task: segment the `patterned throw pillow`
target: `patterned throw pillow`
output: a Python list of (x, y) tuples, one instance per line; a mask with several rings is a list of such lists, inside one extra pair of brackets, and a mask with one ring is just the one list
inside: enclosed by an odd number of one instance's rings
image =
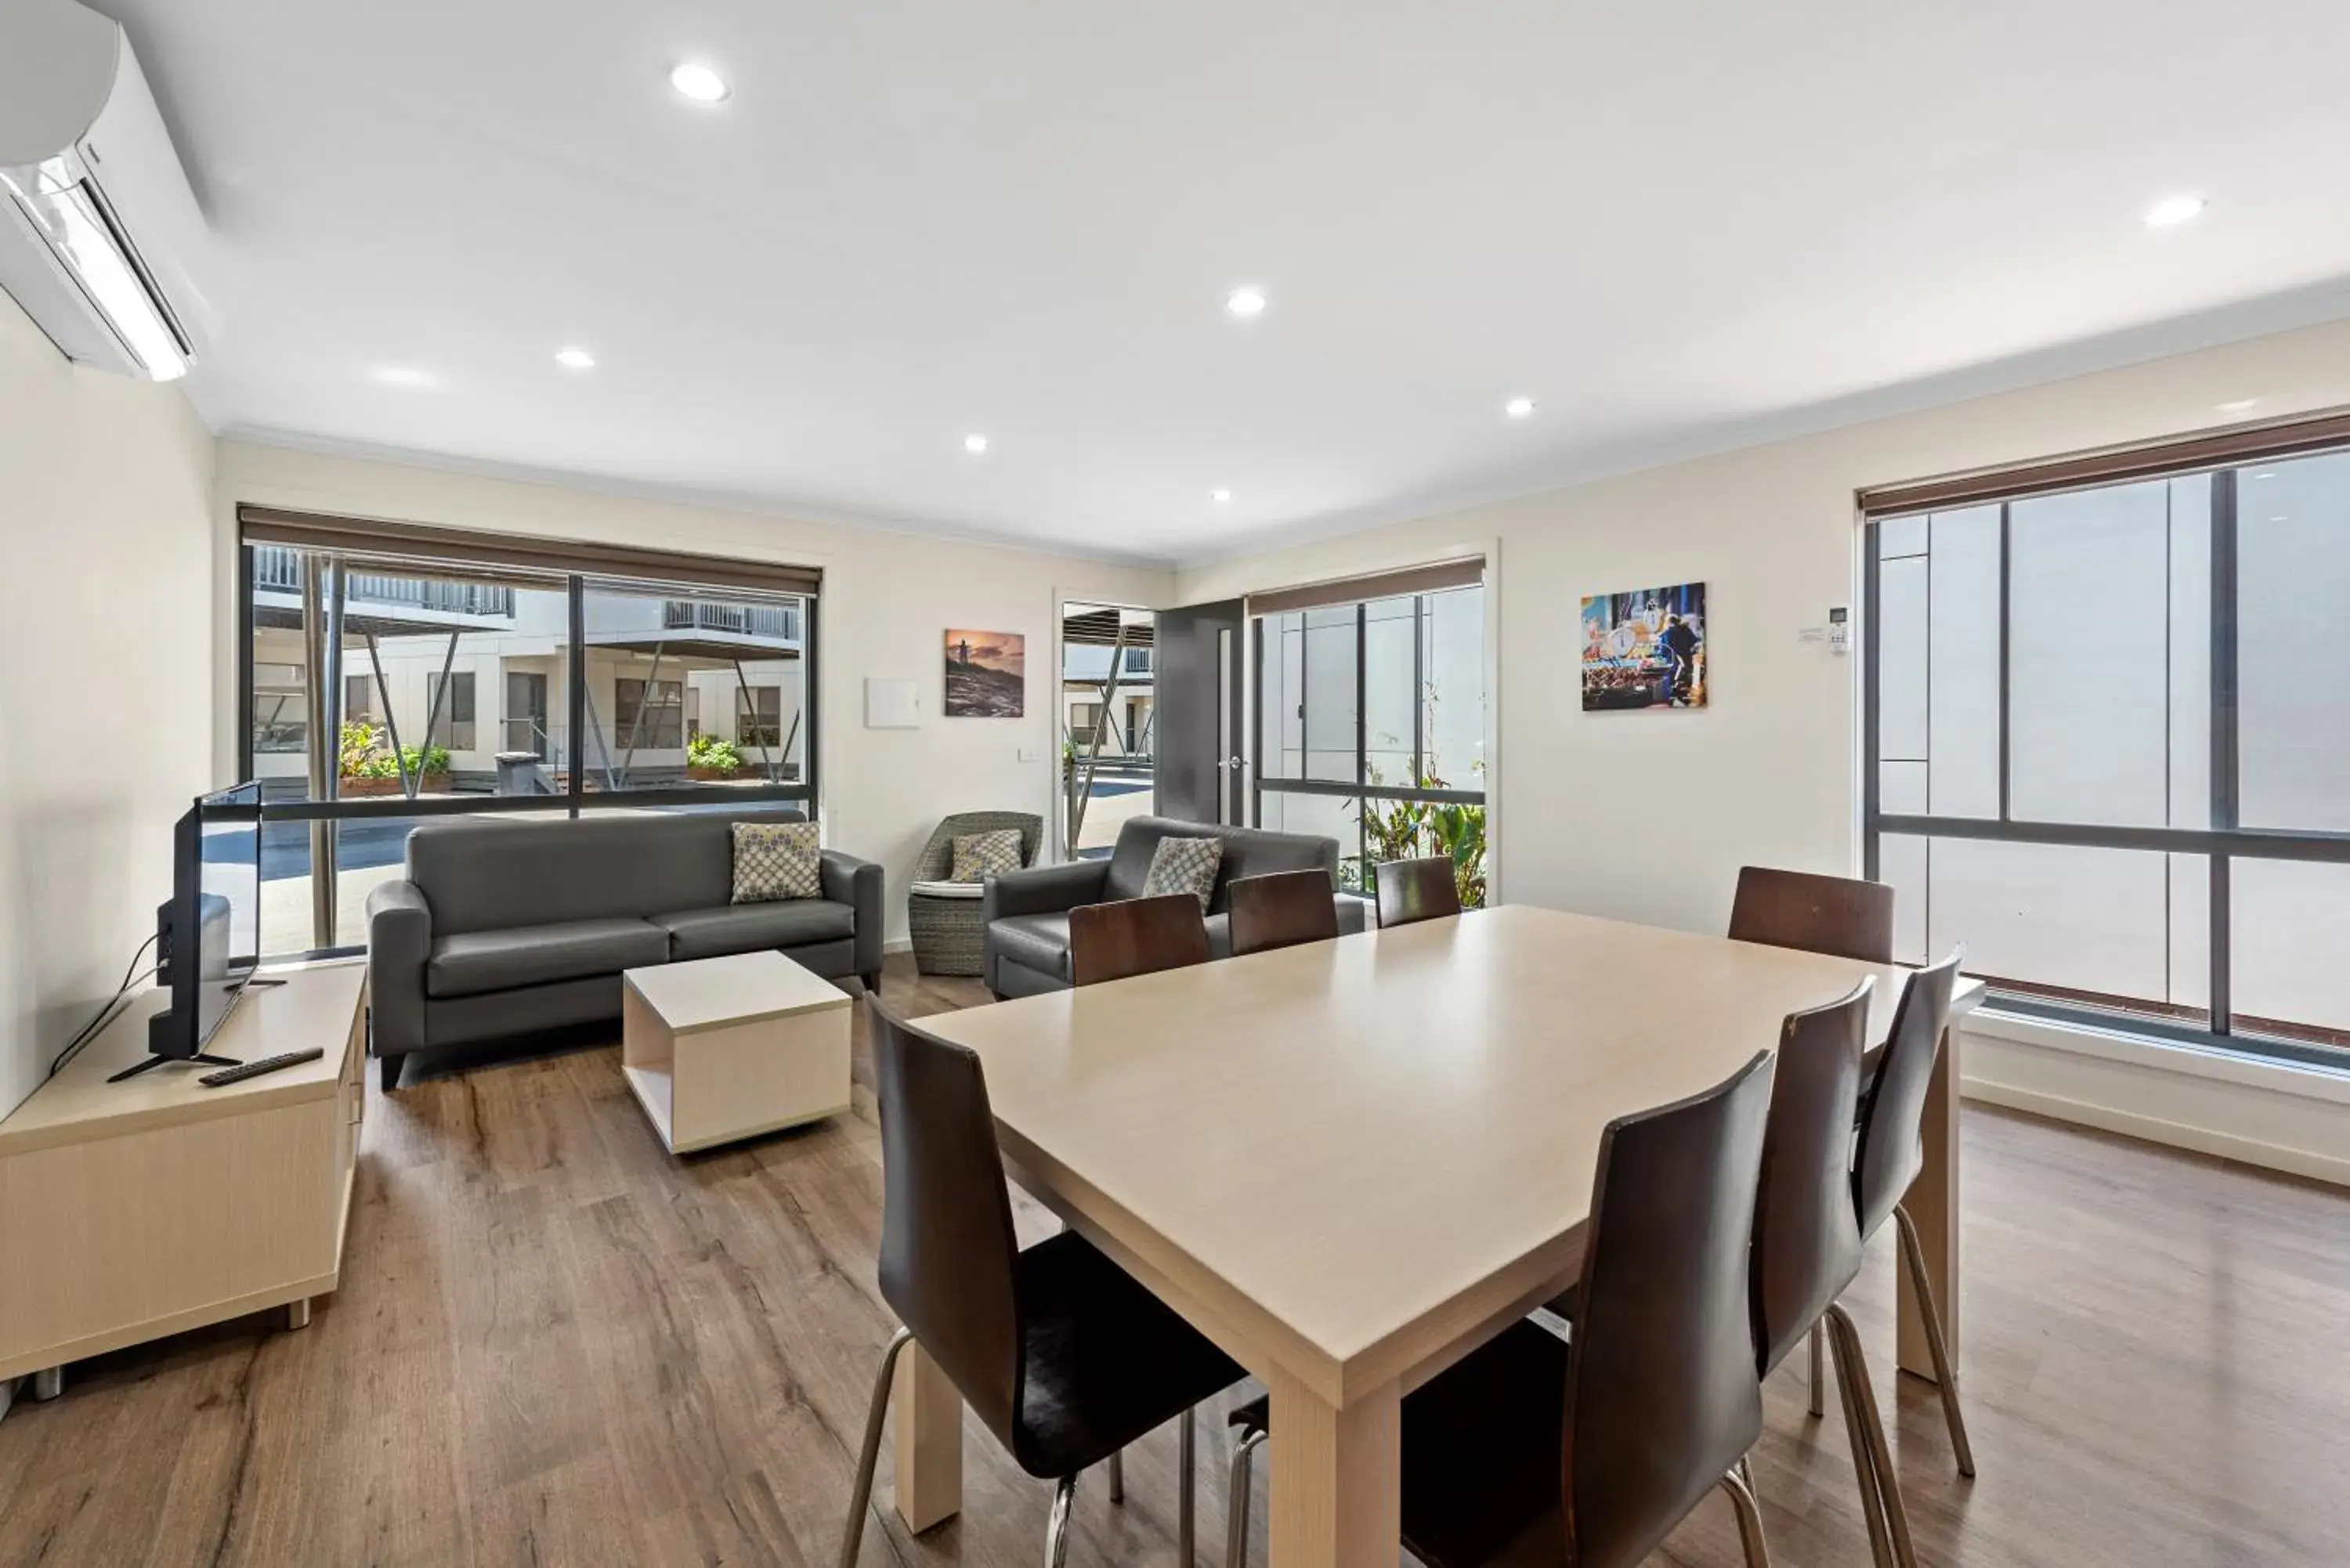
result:
[(952, 841), (952, 864), (949, 880), (956, 882), (983, 882), (986, 877), (1022, 869), (1022, 835), (1018, 829), (1006, 829), (955, 837)]
[(1191, 893), (1198, 898), (1204, 916), (1211, 898), (1223, 848), (1221, 839), (1204, 836), (1171, 836), (1162, 838), (1155, 848), (1141, 894), (1145, 898), (1177, 893)]
[(822, 896), (818, 826), (816, 823), (733, 823), (733, 904), (816, 898)]

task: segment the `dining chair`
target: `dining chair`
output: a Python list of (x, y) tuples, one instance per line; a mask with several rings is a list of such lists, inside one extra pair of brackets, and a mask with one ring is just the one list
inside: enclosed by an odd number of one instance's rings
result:
[(1939, 963), (1909, 973), (1889, 1035), (1863, 1097), (1852, 1181), (1857, 1224), (1864, 1241), (1874, 1238), (1889, 1216), (1898, 1225), (1902, 1255), (1922, 1309), (1923, 1325), (1959, 1472), (1970, 1479), (1977, 1473), (1949, 1354), (1944, 1319), (1928, 1274), (1919, 1232), (1901, 1199), (1924, 1166), (1923, 1121), (1931, 1073), (1949, 1028), (1952, 995), (1964, 952), (1962, 948)]
[(1739, 872), (1728, 933), (1731, 940), (1806, 950), (1875, 963), (1893, 962), (1893, 889), (1887, 885), (1840, 877), (1749, 866)]
[[(884, 1158), (884, 1210), (879, 1268), (880, 1294), (904, 1324), (889, 1340), (876, 1377), (839, 1562), (855, 1568), (896, 1366), (908, 1343), (918, 1345), (1025, 1472), (1056, 1483), (1046, 1534), (1045, 1568), (1062, 1568), (1077, 1476), (1174, 1417), (1190, 1432), (1192, 1407), (1242, 1378), (1242, 1369), (1158, 1299), (1073, 1231), (1022, 1251), (1017, 1244), (990, 1101), (978, 1055), (906, 1024), (876, 1004), (869, 1011)], [(1187, 1550), (1192, 1537), (1193, 1483), (1188, 1462), (1179, 1480), (1179, 1537)]]
[[(1797, 950), (1876, 963), (1893, 962), (1894, 893), (1888, 885), (1829, 875), (1746, 866), (1740, 868), (1727, 936), (1731, 940)], [(1809, 1336), (1808, 1408), (1813, 1417), (1825, 1415), (1825, 1334), (1823, 1324)]]
[(1233, 879), (1229, 885), (1229, 939), (1232, 956), (1337, 938), (1338, 929), (1332, 878), (1319, 867), (1259, 875)]
[(1851, 1193), (1853, 1136), (1860, 1097), (1873, 981), (1866, 979), (1840, 1002), (1789, 1015), (1783, 1023), (1763, 1144), (1752, 1235), (1753, 1306), (1758, 1371), (1765, 1378), (1824, 1324), (1831, 1347), (1874, 1560), (1878, 1568), (1915, 1568), (1914, 1547), (1860, 1338), (1839, 1298), (1861, 1272), (1865, 1249)]
[(1461, 912), (1454, 861), (1448, 856), (1384, 862), (1376, 867), (1374, 875), (1379, 926), (1385, 928), (1457, 915)]
[[(1722, 1084), (1686, 1100), (1612, 1121), (1602, 1133), (1571, 1340), (1529, 1316), (1406, 1397), (1401, 1410), (1401, 1524), (1404, 1547), (1429, 1568), (1548, 1563), (1568, 1568), (1634, 1568), (1714, 1489), (1731, 1497), (1749, 1568), (1769, 1568), (1769, 1551), (1743, 1460), (1762, 1429), (1748, 1262), (1773, 1067), (1762, 1052)], [(1248, 1494), (1245, 1468), (1236, 1469), (1228, 1527), (1227, 1568), (1244, 1563)], [(1263, 1432), (1269, 1410), (1262, 1399), (1234, 1414), (1246, 1431)]]
[(1200, 899), (1188, 892), (1076, 907), (1068, 912), (1072, 984), (1085, 986), (1207, 961), (1211, 955)]

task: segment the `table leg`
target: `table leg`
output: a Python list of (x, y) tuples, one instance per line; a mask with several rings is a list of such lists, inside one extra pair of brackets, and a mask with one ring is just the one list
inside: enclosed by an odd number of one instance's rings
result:
[(895, 1503), (909, 1531), (919, 1533), (959, 1512), (962, 1505), (962, 1432), (963, 1406), (959, 1391), (916, 1343), (906, 1347), (896, 1378), (895, 1461)]
[[(1960, 1309), (1961, 1295), (1960, 1256), (1960, 1072), (1956, 1058), (1960, 1033), (1954, 1022), (1946, 1031), (1929, 1081), (1923, 1118), (1923, 1168), (1905, 1196), (1904, 1205), (1918, 1229), (1927, 1273), (1940, 1311), (1947, 1347), (1954, 1375), (1960, 1367)], [(1933, 1382), (1936, 1376), (1918, 1298), (1908, 1272), (1898, 1252), (1893, 1262), (1898, 1282), (1898, 1362), (1900, 1369)]]
[(1277, 1371), (1270, 1383), (1275, 1438), (1271, 1443), (1271, 1568), (1394, 1568), (1399, 1554), (1400, 1392), (1392, 1383), (1337, 1408)]

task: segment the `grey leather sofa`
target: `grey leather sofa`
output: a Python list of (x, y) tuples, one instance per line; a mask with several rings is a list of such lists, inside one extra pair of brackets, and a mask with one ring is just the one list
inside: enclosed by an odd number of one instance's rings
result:
[(490, 816), (425, 823), (408, 836), (405, 878), (379, 885), (367, 898), (372, 1054), (381, 1059), (383, 1087), (395, 1088), (405, 1054), (619, 1017), (622, 970), (759, 950), (778, 950), (821, 977), (860, 976), (868, 990), (879, 990), (885, 918), (882, 867), (832, 850), (822, 853), (822, 898), (733, 906), (732, 822), (805, 820), (796, 810), (598, 815), (549, 820)]
[(1213, 836), (1225, 845), (1206, 920), (1212, 958), (1230, 957), (1228, 884), (1236, 878), (1266, 873), (1319, 867), (1330, 875), (1341, 935), (1365, 929), (1365, 902), (1336, 891), (1337, 841), (1332, 838), (1140, 816), (1126, 821), (1109, 858), (1081, 860), (994, 876), (988, 880), (982, 902), (985, 929), (983, 975), (993, 995), (1007, 999), (1070, 986), (1068, 910), (1076, 907), (1139, 898), (1158, 842), (1169, 836)]

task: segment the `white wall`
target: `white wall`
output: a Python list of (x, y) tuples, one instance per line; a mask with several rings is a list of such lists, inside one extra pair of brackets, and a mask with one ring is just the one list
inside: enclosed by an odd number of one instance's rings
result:
[(213, 634), (209, 514), (213, 442), (179, 389), (73, 369), (5, 295), (0, 295), (0, 1115), (39, 1084), (52, 1057), (113, 990), (134, 950), (154, 929), (154, 908), (169, 895), (171, 826), (211, 784), (212, 689), (201, 664)]
[[(391, 462), (222, 441), (215, 480), (216, 702), (225, 720), (214, 730), (215, 761), (224, 771), (234, 768), (234, 508), (245, 502), (473, 529), (672, 549), (817, 566), (826, 573), (818, 630), (819, 782), (828, 844), (883, 864), (889, 876), (891, 940), (904, 938), (904, 895), (914, 858), (941, 815), (964, 809), (1030, 809), (1051, 819), (1057, 742), (1054, 611), (1056, 593), (1139, 606), (1166, 603), (1175, 585), (1165, 573), (932, 537), (849, 528)], [(1027, 638), (1027, 713), (1022, 721), (940, 718), (944, 631), (949, 626), (1019, 632)], [(863, 728), (863, 681), (868, 675), (915, 680), (923, 694), (923, 723), (912, 731)]]
[[(2262, 419), (2350, 404), (2350, 323), (2334, 323), (1289, 548), (1189, 568), (1179, 574), (1177, 602), (1194, 603), (1438, 559), (1498, 541), (1492, 577), (1499, 622), (1499, 805), (1495, 831), (1503, 898), (1698, 929), (1721, 929), (1738, 866), (1748, 861), (1848, 873), (1858, 866), (1856, 660), (1797, 640), (1797, 628), (1824, 625), (1830, 606), (1857, 601), (1856, 489), (2178, 434), (2230, 421), (2216, 405), (2251, 396)], [(1586, 714), (1580, 711), (1574, 631), (1582, 596), (1702, 580), (1708, 584), (1709, 710)]]

